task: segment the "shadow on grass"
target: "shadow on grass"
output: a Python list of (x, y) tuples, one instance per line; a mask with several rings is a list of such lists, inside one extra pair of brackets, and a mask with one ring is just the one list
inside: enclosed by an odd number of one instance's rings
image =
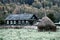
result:
[(3, 38), (0, 38), (0, 40), (3, 40)]

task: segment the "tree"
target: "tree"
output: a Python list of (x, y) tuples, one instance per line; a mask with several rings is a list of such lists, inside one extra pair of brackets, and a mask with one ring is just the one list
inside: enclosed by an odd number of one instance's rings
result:
[(1, 16), (0, 18), (0, 25), (3, 25), (5, 22), (3, 18)]
[(37, 0), (33, 2), (32, 5), (32, 6), (38, 8), (39, 10), (42, 6), (42, 4)]
[(47, 15), (53, 22), (55, 22), (55, 18), (56, 19), (54, 15), (54, 14), (51, 13)]

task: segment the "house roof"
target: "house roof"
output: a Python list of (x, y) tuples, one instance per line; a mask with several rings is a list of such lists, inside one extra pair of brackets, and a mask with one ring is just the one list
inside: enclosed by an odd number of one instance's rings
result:
[(11, 14), (4, 20), (30, 20), (31, 18), (34, 14)]

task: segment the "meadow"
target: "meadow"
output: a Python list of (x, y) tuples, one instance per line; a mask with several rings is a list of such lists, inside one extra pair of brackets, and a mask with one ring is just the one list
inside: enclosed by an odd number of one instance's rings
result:
[(37, 29), (0, 29), (0, 40), (60, 40), (60, 30), (59, 30), (55, 32), (48, 32), (50, 31), (46, 32), (38, 32)]

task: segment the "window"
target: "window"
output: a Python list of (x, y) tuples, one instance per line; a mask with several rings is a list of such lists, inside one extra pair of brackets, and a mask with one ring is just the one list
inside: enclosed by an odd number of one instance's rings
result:
[(22, 24), (24, 24), (24, 21), (22, 21)]
[(18, 24), (21, 24), (21, 21), (18, 21)]
[(7, 21), (7, 24), (9, 24), (9, 21)]
[(32, 18), (35, 19), (35, 17)]
[(13, 21), (10, 21), (10, 24), (13, 24)]
[(16, 24), (16, 21), (14, 21), (14, 24)]
[(26, 21), (26, 25), (29, 25), (29, 23), (30, 22)]

